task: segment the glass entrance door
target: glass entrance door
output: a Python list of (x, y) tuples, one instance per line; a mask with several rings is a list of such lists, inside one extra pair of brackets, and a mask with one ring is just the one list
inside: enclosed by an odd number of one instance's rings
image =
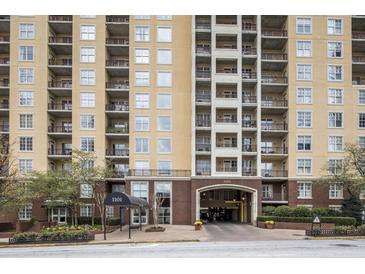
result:
[(51, 221), (53, 222), (57, 222), (59, 224), (66, 224), (67, 222), (67, 211), (66, 207), (56, 207), (51, 209)]

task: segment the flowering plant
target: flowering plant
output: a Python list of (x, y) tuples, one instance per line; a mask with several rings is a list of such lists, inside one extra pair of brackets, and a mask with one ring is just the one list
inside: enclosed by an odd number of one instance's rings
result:
[(196, 220), (194, 223), (194, 225), (202, 225), (203, 224), (201, 220)]
[(266, 223), (264, 224), (269, 225), (273, 225), (276, 223), (272, 220), (269, 220), (264, 222)]

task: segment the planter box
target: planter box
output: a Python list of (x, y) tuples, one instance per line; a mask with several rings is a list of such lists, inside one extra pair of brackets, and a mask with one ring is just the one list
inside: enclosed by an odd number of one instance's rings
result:
[(163, 227), (148, 227), (150, 228), (146, 228), (145, 231), (146, 232), (163, 232), (167, 229)]
[(35, 238), (31, 239), (21, 239), (9, 238), (9, 244), (24, 244), (35, 243), (39, 244), (44, 243), (64, 243), (77, 242), (81, 242), (95, 240), (95, 234), (93, 233), (89, 233), (88, 235), (75, 237), (58, 237), (46, 238), (39, 236)]
[[(312, 226), (312, 224), (310, 223), (304, 223), (284, 222), (275, 222), (275, 229), (285, 229), (304, 230), (310, 230)], [(330, 229), (330, 230), (335, 228), (335, 225), (332, 223), (322, 223), (322, 226), (321, 224), (322, 229)], [(266, 226), (265, 222), (258, 221), (258, 227), (261, 228), (266, 228)]]

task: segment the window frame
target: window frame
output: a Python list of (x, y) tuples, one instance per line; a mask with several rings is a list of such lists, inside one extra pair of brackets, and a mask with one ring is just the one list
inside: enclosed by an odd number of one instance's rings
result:
[[(135, 131), (141, 132), (145, 132), (150, 131), (150, 117), (148, 116), (142, 116), (138, 115), (137, 117), (136, 115), (134, 120), (135, 120), (134, 126), (135, 124)], [(138, 118), (145, 119), (147, 122), (148, 120), (147, 125), (147, 129), (138, 129), (137, 124), (137, 122)], [(142, 125), (145, 123), (141, 123)]]
[[(327, 35), (331, 35), (336, 36), (343, 35), (344, 31), (344, 22), (343, 18), (331, 17), (327, 17)], [(340, 20), (341, 22), (341, 33), (330, 33), (329, 30), (329, 20)]]
[[(313, 45), (312, 40), (296, 40), (296, 57), (299, 58), (311, 58), (313, 54)], [(310, 45), (309, 53), (311, 53), (307, 56), (303, 55), (299, 55), (298, 53), (299, 47), (298, 48), (299, 43), (309, 43)], [(304, 48), (300, 50), (303, 52), (304, 53), (307, 49)]]
[[(312, 199), (313, 197), (313, 182), (311, 181), (297, 181), (297, 199)], [(305, 185), (310, 186), (309, 189), (304, 188), (300, 189), (300, 185)], [(309, 195), (300, 195), (304, 193), (303, 192), (307, 194), (309, 193)]]
[[(296, 174), (299, 176), (311, 176), (313, 171), (313, 160), (314, 159), (310, 158), (301, 157), (296, 159)], [(298, 163), (300, 162), (298, 161), (301, 161), (302, 159), (304, 164), (303, 166), (303, 173), (298, 172), (299, 167), (300, 167)], [(304, 171), (306, 170), (307, 166), (305, 165), (306, 161), (310, 161), (310, 171), (309, 173), (305, 173)]]
[[(344, 89), (342, 88), (333, 88), (331, 87), (327, 89), (327, 96), (328, 100), (327, 101), (328, 105), (344, 105)], [(336, 93), (334, 97), (335, 101), (335, 103), (331, 103), (330, 101), (331, 95), (330, 96), (330, 91), (336, 91)], [(341, 91), (341, 101), (342, 102), (338, 103), (336, 101), (338, 97), (337, 95), (337, 91)]]
[[(312, 152), (313, 142), (313, 136), (310, 134), (297, 134), (296, 139), (296, 151), (299, 152)], [(306, 143), (304, 139), (303, 141), (303, 147), (304, 149), (302, 150), (298, 149), (298, 145), (300, 144), (299, 139), (300, 137), (304, 137), (305, 140), (305, 138), (309, 137), (310, 139), (310, 149), (308, 150), (305, 149), (307, 143)]]
[[(173, 39), (173, 31), (172, 26), (160, 25), (162, 26), (157, 26), (156, 31), (156, 42), (161, 43), (172, 43)], [(169, 36), (168, 38), (170, 39), (160, 39), (163, 37), (160, 37), (161, 33), (159, 33), (159, 30), (163, 30), (162, 29), (166, 30), (166, 29), (170, 30)]]
[[(35, 58), (35, 49), (33, 45), (19, 45), (18, 48), (18, 61), (21, 62), (34, 62)], [(21, 49), (24, 48), (30, 48), (32, 49), (31, 53), (32, 51), (32, 59), (23, 59), (21, 58), (22, 54), (22, 50)], [(28, 53), (26, 49), (26, 53), (25, 56), (28, 56)]]
[[(327, 81), (330, 82), (340, 82), (344, 81), (344, 74), (345, 76), (344, 69), (344, 65), (342, 64), (328, 64), (327, 67)], [(330, 67), (341, 67), (341, 79), (333, 79), (335, 80), (330, 79)], [(336, 76), (336, 73), (335, 74)]]
[[(308, 16), (297, 16), (296, 19), (296, 34), (304, 35), (308, 35), (312, 34), (313, 28), (313, 22), (312, 17)], [(310, 32), (299, 32), (298, 29), (298, 19), (305, 19), (310, 21)], [(304, 24), (303, 26), (305, 26)], [(303, 28), (304, 30), (304, 27)]]
[[(308, 129), (312, 128), (313, 124), (313, 115), (312, 110), (297, 110), (296, 113), (296, 127), (299, 128), (310, 128)], [(303, 120), (303, 124), (304, 124), (303, 126), (299, 126), (298, 122), (299, 114), (300, 113), (310, 113), (310, 126), (305, 126), (305, 123), (306, 119)], [(305, 116), (304, 118), (306, 118)]]
[[(296, 90), (296, 104), (305, 105), (309, 105), (313, 104), (313, 91), (312, 87), (297, 87)], [(299, 103), (298, 98), (301, 98), (297, 95), (300, 93), (298, 93), (300, 89), (304, 90), (306, 89), (310, 90), (310, 102), (306, 103), (308, 102), (300, 102)], [(304, 96), (303, 98), (305, 98)]]
[[(89, 63), (96, 63), (96, 47), (94, 46), (80, 46), (80, 63), (86, 64)], [(85, 49), (89, 51), (89, 50), (93, 50), (94, 52), (94, 54), (92, 55), (89, 54), (89, 52), (85, 55), (83, 55), (83, 52), (81, 51), (85, 50)], [(83, 61), (83, 56), (86, 56), (87, 57), (87, 61)], [(90, 61), (90, 56), (93, 57), (93, 61)]]
[[(134, 53), (135, 58), (134, 59), (135, 64), (150, 64), (150, 49), (148, 48), (143, 48), (137, 47), (139, 48), (135, 48)], [(147, 51), (148, 53), (148, 55), (146, 56), (137, 56), (137, 51)], [(146, 58), (147, 60), (147, 62), (141, 62), (137, 61), (137, 58)]]
[[(344, 55), (344, 48), (343, 41), (327, 41), (327, 58), (332, 59), (343, 59)], [(329, 55), (330, 51), (330, 44), (333, 43), (340, 43), (341, 45), (341, 56), (337, 57), (338, 56), (334, 56), (334, 57)]]
[[(135, 97), (134, 100), (135, 108), (138, 109), (149, 109), (150, 107), (150, 93), (146, 92), (136, 92), (134, 96)], [(147, 96), (147, 101), (145, 102), (147, 102), (146, 106), (139, 106), (138, 103), (144, 102), (146, 101), (137, 100), (138, 95), (139, 96), (142, 96), (143, 95)]]
[[(328, 128), (344, 128), (344, 122), (345, 120), (344, 111), (328, 111), (327, 120), (328, 118)], [(330, 126), (330, 115), (331, 113), (335, 113), (336, 114), (341, 113), (342, 116), (340, 117), (342, 117), (341, 122), (341, 126), (339, 127), (333, 126), (335, 127)], [(335, 125), (336, 123), (336, 116), (335, 118)]]
[[(36, 29), (35, 27), (35, 23), (25, 22), (19, 22), (18, 29), (18, 39), (21, 40), (31, 40), (35, 39), (35, 33)], [(33, 31), (32, 29), (33, 34), (30, 38), (29, 35), (28, 33), (27, 36), (28, 37), (22, 37), (21, 34), (22, 32), (21, 27), (22, 25), (33, 26)], [(30, 30), (26, 30), (27, 34), (29, 31)], [(23, 32), (25, 32), (24, 30)]]
[[(312, 81), (313, 79), (313, 65), (308, 63), (297, 63), (296, 66), (296, 80), (299, 81)], [(305, 77), (302, 79), (299, 78), (299, 68), (300, 66), (307, 67), (311, 68), (310, 69), (310, 79), (304, 79)], [(307, 73), (304, 68), (303, 75), (304, 77)]]
[[(79, 27), (80, 33), (80, 38), (79, 36), (80, 41), (96, 41), (96, 24), (80, 24), (80, 29)], [(88, 27), (88, 32), (83, 32), (82, 28), (84, 27)], [(89, 30), (90, 27), (93, 27), (94, 29), (94, 33), (90, 33)], [(90, 39), (90, 35), (94, 35), (94, 38), (92, 39)], [(87, 35), (87, 38), (83, 38), (83, 35)]]
[[(161, 138), (157, 138), (156, 147), (157, 145), (157, 150), (156, 150), (158, 154), (172, 154), (173, 150), (172, 139), (171, 137), (159, 137)], [(169, 140), (170, 146), (170, 151), (166, 152), (161, 151), (159, 150), (160, 146), (160, 142), (164, 140)]]

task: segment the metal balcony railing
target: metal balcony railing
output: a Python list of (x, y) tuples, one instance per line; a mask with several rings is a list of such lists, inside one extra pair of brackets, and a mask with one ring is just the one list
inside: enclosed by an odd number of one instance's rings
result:
[(10, 64), (10, 59), (7, 57), (3, 58), (0, 58), (0, 65), (6, 65)]
[(248, 96), (242, 95), (242, 103), (245, 104), (253, 104), (257, 102), (257, 100), (256, 96)]
[(72, 133), (72, 126), (49, 126), (48, 128), (48, 132), (51, 133)]
[(71, 36), (65, 37), (56, 37), (52, 36), (50, 37), (49, 38), (49, 43), (54, 44), (72, 44), (72, 38)]
[(106, 38), (106, 44), (113, 45), (129, 45), (129, 40), (126, 38)]
[(257, 53), (257, 49), (255, 48), (242, 48), (242, 52), (243, 56), (248, 55), (256, 55)]
[(68, 22), (72, 22), (72, 15), (50, 15), (48, 18), (49, 21), (57, 21)]
[(288, 105), (288, 101), (286, 100), (269, 100), (263, 99), (261, 102), (261, 106), (265, 108), (276, 107), (287, 107)]
[(128, 175), (128, 171), (126, 171), (114, 170), (110, 172), (109, 176), (112, 178), (123, 178), (127, 176)]
[(196, 98), (195, 96), (196, 102), (210, 102), (211, 100), (211, 94), (203, 93), (196, 93)]
[(6, 35), (0, 35), (0, 42), (10, 42), (10, 36)]
[(48, 155), (53, 156), (71, 156), (72, 154), (72, 149), (49, 149), (48, 151)]
[(244, 79), (251, 80), (256, 80), (257, 78), (257, 76), (256, 72), (242, 72), (242, 80), (246, 80)]
[(237, 72), (237, 68), (235, 67), (229, 67), (231, 68), (226, 67), (224, 68), (218, 68), (216, 69), (216, 73), (231, 74), (236, 74)]
[(216, 117), (216, 122), (219, 123), (237, 123), (237, 117)]
[(288, 82), (288, 78), (286, 77), (280, 76), (262, 75), (261, 80), (262, 83), (265, 84), (287, 84)]
[(266, 169), (262, 169), (261, 172), (261, 176), (264, 177), (287, 177), (288, 175), (288, 171), (284, 170), (278, 170)]
[(127, 60), (106, 60), (106, 66), (109, 67), (128, 67), (129, 65), (129, 61)]
[(48, 83), (48, 87), (53, 88), (72, 88), (72, 81), (70, 80), (66, 80), (68, 81), (49, 81)]
[(110, 15), (108, 16), (106, 16), (106, 22), (119, 23), (127, 23), (129, 22), (129, 18), (130, 17), (126, 16)]
[(261, 123), (261, 130), (266, 131), (273, 131), (275, 130), (284, 131), (288, 130), (288, 126), (287, 123), (270, 123), (272, 124), (265, 123)]
[(257, 170), (255, 169), (248, 169), (242, 168), (242, 176), (256, 176), (257, 174)]
[(48, 106), (48, 110), (57, 110), (68, 111), (72, 111), (72, 104), (61, 104), (49, 103)]
[(197, 143), (196, 146), (196, 151), (199, 152), (207, 152), (211, 151), (211, 143)]
[(206, 120), (196, 119), (196, 127), (210, 127), (211, 125), (211, 120)]
[(201, 22), (197, 21), (196, 24), (196, 29), (210, 30), (211, 28), (211, 22)]
[(233, 166), (229, 167), (225, 166), (217, 166), (216, 169), (217, 172), (237, 172), (237, 167)]
[(109, 156), (129, 156), (129, 149), (127, 148), (123, 149), (114, 149), (106, 150), (106, 155)]
[(364, 63), (365, 61), (365, 56), (352, 56), (352, 61), (355, 63)]
[(216, 42), (216, 48), (219, 49), (237, 49), (237, 43), (233, 43), (221, 42)]
[(5, 102), (0, 102), (0, 109), (9, 109), (9, 103)]
[(0, 122), (0, 132), (9, 132), (9, 124), (6, 122)]
[(264, 154), (287, 154), (288, 152), (286, 147), (261, 147), (261, 153)]
[(209, 71), (196, 71), (196, 78), (211, 78), (211, 72)]
[(279, 193), (273, 192), (275, 193), (267, 193), (267, 194), (262, 196), (262, 200), (265, 201), (286, 201), (288, 200), (287, 195), (286, 195), (283, 193)]
[(255, 152), (257, 151), (257, 147), (256, 145), (248, 144), (242, 144), (242, 152)]
[(288, 55), (285, 53), (262, 53), (262, 57), (261, 55), (262, 60), (266, 60), (281, 61), (287, 61), (288, 59)]
[(109, 133), (118, 133), (125, 134), (129, 132), (128, 124), (123, 124), (125, 125), (111, 126), (107, 127), (106, 132)]
[(247, 22), (243, 22), (242, 25), (242, 31), (256, 31), (257, 29), (257, 27), (255, 23)]
[(129, 107), (128, 103), (124, 104), (108, 104), (105, 106), (105, 110), (108, 111), (129, 111)]
[(237, 98), (237, 92), (235, 91), (230, 91), (226, 90), (226, 92), (223, 92), (217, 91), (216, 98)]
[(217, 141), (216, 143), (216, 147), (219, 148), (237, 148), (237, 141), (235, 142), (231, 142)]
[(2, 79), (4, 80), (0, 80), (0, 87), (9, 87), (9, 80), (7, 79)]
[(245, 128), (256, 128), (257, 126), (257, 124), (255, 120), (242, 120), (242, 127)]
[(270, 29), (263, 29), (262, 32), (262, 36), (265, 37), (287, 37), (288, 35), (288, 34), (287, 30)]
[(352, 34), (352, 38), (355, 39), (365, 39), (365, 32), (363, 31), (353, 31)]
[(197, 168), (196, 171), (196, 175), (199, 176), (207, 176), (211, 175), (211, 169), (209, 168)]
[(49, 65), (64, 66), (72, 66), (72, 58), (59, 58), (61, 59), (56, 58), (54, 59), (49, 59), (48, 62)]
[(130, 176), (134, 176), (149, 177), (147, 176), (156, 177), (190, 177), (191, 175), (191, 171), (189, 170), (178, 170), (160, 169), (130, 169), (128, 175)]
[(112, 81), (106, 82), (106, 88), (109, 89), (129, 89), (129, 81), (127, 80), (121, 80), (117, 81)]

